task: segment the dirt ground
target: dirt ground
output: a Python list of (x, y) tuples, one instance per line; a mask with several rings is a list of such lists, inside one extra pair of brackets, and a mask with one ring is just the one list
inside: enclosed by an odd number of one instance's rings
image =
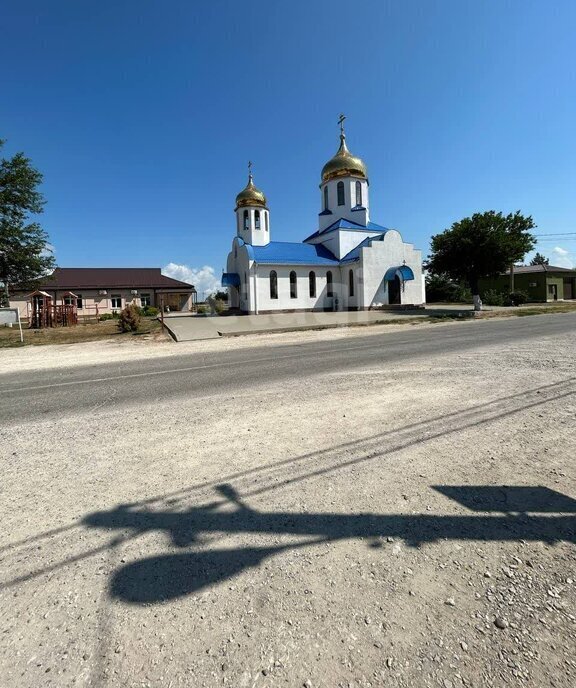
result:
[(2, 349), (2, 361), (4, 357), (4, 349), (46, 345), (62, 345), (106, 340), (110, 342), (115, 340), (124, 341), (137, 337), (144, 340), (152, 340), (163, 339), (167, 336), (163, 332), (160, 324), (155, 318), (143, 318), (140, 332), (135, 335), (131, 333), (121, 333), (118, 329), (117, 320), (110, 320), (93, 323), (82, 323), (74, 327), (66, 327), (35, 329), (30, 329), (24, 324), (22, 331), (24, 342), (22, 343), (20, 337), (20, 330), (17, 326), (13, 327), (0, 326), (0, 349)]
[[(487, 686), (576, 686), (576, 515), (574, 338), (566, 335), (500, 349), (490, 347), (406, 362), (391, 369), (375, 366), (324, 374), (278, 387), (263, 383), (236, 393), (156, 403), (154, 399), (126, 408), (106, 408), (0, 429), (2, 463), (0, 565), (0, 684), (5, 688), (72, 686), (252, 687)], [(4, 370), (58, 367), (65, 360), (85, 360), (77, 347), (3, 351)], [(160, 343), (139, 349), (114, 345), (117, 356), (153, 356), (182, 350), (182, 345)], [(261, 345), (356, 334), (332, 331), (264, 337)], [(247, 346), (246, 341), (188, 343), (192, 347)]]

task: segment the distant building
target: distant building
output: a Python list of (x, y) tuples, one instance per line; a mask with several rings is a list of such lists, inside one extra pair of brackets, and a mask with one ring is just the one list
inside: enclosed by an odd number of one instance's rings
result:
[[(559, 300), (571, 300), (576, 298), (576, 270), (547, 265), (536, 265), (532, 266), (514, 266), (514, 289), (528, 294), (529, 300), (535, 302), (551, 302)], [(481, 279), (480, 286), (481, 294), (489, 288), (507, 294), (510, 290), (510, 270), (494, 278)]]
[[(56, 304), (71, 298), (66, 292), (72, 292), (75, 297), (79, 316), (109, 313), (122, 310), (127, 304), (134, 304), (141, 307), (152, 306), (159, 308), (163, 306), (171, 311), (190, 311), (196, 302), (196, 290), (193, 285), (162, 275), (160, 268), (57, 268), (54, 273), (39, 284), (38, 289), (50, 295)], [(27, 316), (27, 297), (30, 291), (19, 291), (10, 296), (11, 307), (18, 307), (23, 318)]]
[(321, 207), (317, 230), (301, 243), (271, 241), (270, 213), (264, 194), (254, 184), (250, 169), (247, 187), (236, 196), (236, 233), (227, 262), (227, 270), (222, 279), (222, 285), (229, 288), (229, 306), (247, 313), (266, 313), (283, 311), (330, 310), (362, 310), (385, 305), (422, 305), (425, 299), (421, 252), (403, 240), (399, 232), (372, 222), (370, 216), (368, 172), (364, 162), (351, 154), (347, 147), (342, 115), (339, 151), (324, 166), (321, 173), (320, 192)]

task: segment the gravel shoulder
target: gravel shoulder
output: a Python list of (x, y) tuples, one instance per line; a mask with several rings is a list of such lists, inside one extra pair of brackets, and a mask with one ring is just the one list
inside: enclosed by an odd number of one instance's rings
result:
[(75, 344), (57, 345), (8, 349), (0, 351), (0, 375), (22, 371), (59, 369), (126, 361), (143, 361), (166, 357), (176, 357), (192, 353), (203, 353), (280, 346), (291, 344), (339, 339), (352, 339), (362, 336), (401, 331), (414, 327), (423, 328), (456, 327), (470, 323), (415, 323), (395, 325), (396, 324), (361, 327), (346, 327), (312, 331), (273, 333), (212, 340), (182, 342), (178, 343), (168, 339), (160, 340), (133, 339), (120, 341), (113, 339)]
[[(0, 430), (1, 481), (0, 588), (0, 673), (3, 688), (54, 686), (256, 686), (363, 687), (378, 686), (573, 686), (576, 682), (575, 528), (576, 514), (576, 388), (573, 335), (557, 335), (501, 348), (490, 345), (383, 366), (335, 370), (274, 385), (261, 380), (230, 393), (116, 404), (36, 420)], [(33, 349), (2, 352), (1, 368), (24, 370), (102, 362), (111, 352), (101, 343), (52, 351)], [(254, 347), (254, 339), (117, 347), (113, 354), (130, 360), (233, 347)], [(326, 331), (260, 336), (261, 347), (326, 338)], [(329, 332), (329, 337), (353, 337), (398, 326)], [(483, 327), (482, 322), (418, 327)]]

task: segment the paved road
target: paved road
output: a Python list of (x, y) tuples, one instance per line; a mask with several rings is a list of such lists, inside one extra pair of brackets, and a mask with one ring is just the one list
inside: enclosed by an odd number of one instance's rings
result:
[(127, 362), (35, 372), (0, 375), (0, 422), (4, 425), (21, 422), (31, 418), (57, 416), (64, 417), (77, 411), (96, 409), (108, 406), (120, 407), (143, 402), (190, 396), (204, 397), (225, 393), (232, 395), (237, 390), (275, 380), (280, 384), (286, 379), (308, 378), (317, 373), (335, 372), (374, 365), (393, 364), (397, 361), (493, 345), (497, 349), (513, 341), (537, 339), (576, 332), (576, 313), (571, 313), (453, 324), (447, 327), (409, 329), (395, 332), (275, 347), (259, 347), (256, 341), (255, 348), (202, 354), (191, 353), (146, 361)]

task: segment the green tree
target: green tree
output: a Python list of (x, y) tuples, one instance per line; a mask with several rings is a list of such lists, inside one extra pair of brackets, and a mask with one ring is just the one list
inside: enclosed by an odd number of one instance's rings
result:
[(426, 274), (426, 301), (433, 303), (436, 301), (443, 302), (456, 300), (456, 293), (458, 292), (459, 288), (458, 284), (452, 280), (446, 275), (437, 275), (430, 272)]
[[(42, 174), (32, 166), (31, 161), (22, 153), (17, 153), (11, 159), (0, 159), (0, 281), (3, 285), (0, 305), (8, 305), (10, 290), (16, 287), (30, 288), (43, 276), (54, 269), (55, 261), (51, 253), (47, 235), (37, 222), (30, 221), (30, 215), (41, 214), (45, 201), (38, 188), (42, 180)], [(5, 142), (0, 140), (0, 149)]]
[(481, 278), (496, 276), (506, 271), (513, 263), (523, 260), (524, 256), (534, 247), (535, 237), (528, 231), (536, 226), (531, 217), (524, 217), (519, 211), (505, 216), (501, 212), (490, 211), (482, 213), (478, 213), (457, 222), (440, 234), (431, 237), (431, 253), (426, 264), (428, 271), (434, 274), (445, 274), (455, 281), (465, 280), (472, 291), (475, 310), (481, 310), (482, 305), (479, 293), (479, 282)]
[(549, 265), (549, 259), (542, 255), (538, 251), (532, 259), (530, 263), (531, 266), (541, 265), (545, 265), (545, 266)]
[(221, 300), (227, 302), (228, 300), (228, 292), (223, 290), (218, 290), (220, 291), (216, 291), (213, 295), (215, 299)]

